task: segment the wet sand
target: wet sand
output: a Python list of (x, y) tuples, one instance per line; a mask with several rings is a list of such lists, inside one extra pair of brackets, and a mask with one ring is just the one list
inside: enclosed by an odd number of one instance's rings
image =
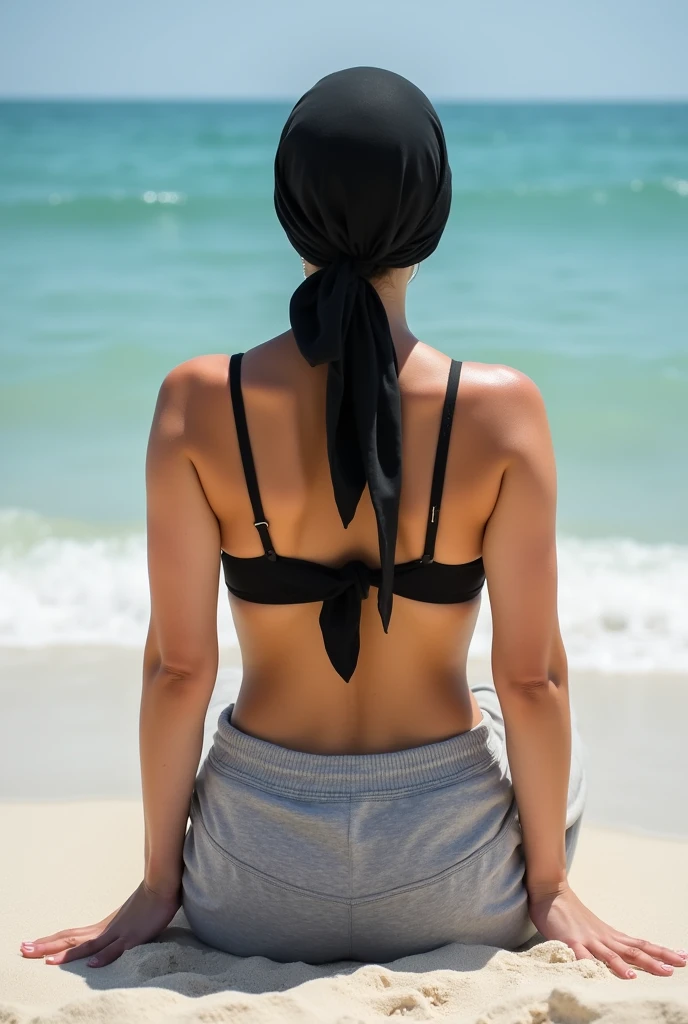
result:
[[(0, 654), (0, 695), (3, 711), (0, 721), (0, 800), (138, 798), (140, 794), (138, 756), (138, 710), (140, 695), (141, 651), (100, 647), (1, 650)], [(586, 823), (688, 839), (688, 803), (685, 778), (685, 724), (688, 720), (688, 676), (661, 674), (617, 675), (572, 672), (571, 692), (587, 754), (589, 789)], [(211, 740), (219, 713), (236, 695), (240, 680), (240, 664), (237, 649), (223, 649), (219, 674), (206, 719), (204, 752)], [(490, 671), (485, 661), (470, 662), (469, 679), (478, 681)]]

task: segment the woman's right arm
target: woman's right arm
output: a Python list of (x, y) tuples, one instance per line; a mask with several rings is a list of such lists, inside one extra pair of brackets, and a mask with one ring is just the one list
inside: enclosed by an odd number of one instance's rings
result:
[(548, 422), (542, 396), (534, 383), (523, 374), (503, 368), (500, 392), (499, 442), (504, 467), (498, 499), (484, 531), (483, 554), (493, 620), (492, 671), (505, 722), (507, 751), (522, 831), (530, 916), (544, 937), (569, 943), (578, 957), (604, 960), (619, 977), (635, 977), (631, 965), (661, 976), (672, 972), (662, 965), (685, 966), (685, 958), (667, 948), (625, 935), (601, 921), (576, 898), (568, 883), (565, 850), (566, 807), (571, 753), (571, 733), (566, 656), (560, 634), (557, 611), (556, 519), (556, 470)]
[(121, 907), (93, 925), (68, 929), (37, 939), (22, 950), (25, 956), (38, 957), (48, 955), (47, 963), (62, 964), (89, 956), (89, 966), (105, 967), (135, 945), (151, 941), (169, 924), (180, 905), (184, 839), (191, 798), (202, 749), (204, 720), (216, 677), (218, 661), (217, 608), (221, 543), (219, 523), (207, 500), (189, 452), (190, 406), (200, 407), (206, 397), (202, 362), (194, 359), (170, 372), (160, 391), (150, 435), (146, 463), (148, 565), (151, 595), (151, 619), (145, 648), (140, 719), (140, 747), (145, 836), (143, 881)]

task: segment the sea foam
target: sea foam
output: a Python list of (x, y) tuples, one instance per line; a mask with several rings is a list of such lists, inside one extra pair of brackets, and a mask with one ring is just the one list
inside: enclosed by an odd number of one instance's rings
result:
[[(0, 646), (95, 645), (142, 646), (150, 614), (144, 534), (140, 533), (101, 535), (55, 523), (31, 513), (6, 510), (0, 514)], [(559, 617), (571, 667), (604, 671), (688, 671), (688, 546), (667, 544), (651, 545), (623, 539), (589, 540), (559, 537)], [(488, 595), (486, 591), (470, 653), (475, 656), (489, 656), (491, 629)], [(221, 580), (218, 608), (218, 634), (223, 647), (237, 644)]]

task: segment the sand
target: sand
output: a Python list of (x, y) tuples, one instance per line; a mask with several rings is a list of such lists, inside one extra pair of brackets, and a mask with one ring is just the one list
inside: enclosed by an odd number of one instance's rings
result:
[[(0, 951), (0, 1022), (7, 1024), (190, 1022), (366, 1024), (395, 1017), (455, 1024), (627, 1024), (688, 1024), (688, 968), (663, 979), (640, 974), (635, 981), (620, 981), (597, 961), (576, 961), (566, 945), (550, 941), (518, 954), (487, 947), (453, 945), (379, 966), (343, 962), (331, 965), (277, 964), (261, 958), (240, 959), (211, 949), (193, 938), (180, 912), (158, 941), (129, 951), (109, 967), (92, 969), (83, 960), (61, 967), (21, 958), (18, 942), (72, 925), (79, 926), (98, 920), (124, 900), (140, 881), (142, 829), (141, 807), (137, 801), (28, 802), (0, 804), (5, 838), (0, 871), (0, 899), (3, 921)], [(587, 827), (583, 831), (571, 880), (579, 893), (600, 914), (618, 927), (674, 947), (686, 948), (688, 941), (688, 842), (647, 837)]]

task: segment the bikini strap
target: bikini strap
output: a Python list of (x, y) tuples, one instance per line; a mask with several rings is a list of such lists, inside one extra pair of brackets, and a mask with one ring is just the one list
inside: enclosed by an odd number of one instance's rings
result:
[(452, 358), (449, 372), (439, 432), (434, 465), (424, 551), (421, 560), (421, 564), (429, 564), (433, 561), (446, 468), (454, 412), (462, 363)]
[(254, 515), (254, 524), (260, 537), (266, 557), (272, 561), (276, 560), (276, 554), (269, 532), (269, 526), (263, 510), (247, 424), (241, 382), (241, 363), (244, 353), (237, 353), (230, 356), (229, 374), (230, 391), (238, 442), (246, 484)]

